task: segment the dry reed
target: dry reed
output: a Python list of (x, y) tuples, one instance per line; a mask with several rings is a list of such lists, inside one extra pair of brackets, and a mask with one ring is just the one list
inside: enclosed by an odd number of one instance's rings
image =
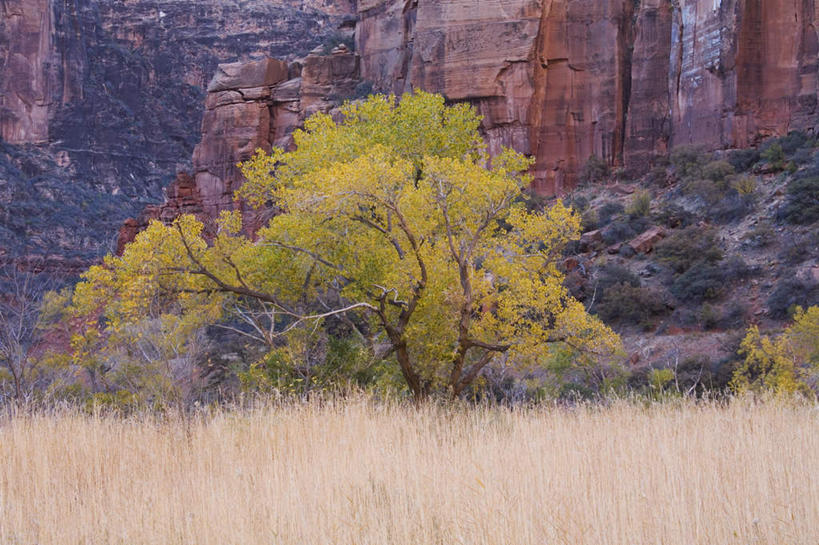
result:
[(534, 409), (403, 407), (358, 400), (344, 403), (289, 405), (248, 411), (224, 412), (192, 419), (120, 418), (74, 414), (6, 416), (0, 423), (0, 544), (200, 544), (371, 544), (375, 545), (474, 544), (819, 544), (819, 412), (805, 405), (734, 403), (727, 406), (686, 403), (646, 407), (622, 402), (606, 408)]

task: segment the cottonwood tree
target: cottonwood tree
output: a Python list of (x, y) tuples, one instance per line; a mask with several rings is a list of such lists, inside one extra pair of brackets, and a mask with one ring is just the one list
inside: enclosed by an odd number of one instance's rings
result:
[(798, 393), (814, 397), (819, 393), (819, 307), (813, 306), (805, 310), (798, 306), (794, 316), (794, 321), (780, 336), (773, 338), (761, 334), (757, 326), (751, 326), (742, 342), (739, 353), (746, 358), (736, 368), (731, 384), (735, 391), (771, 392), (782, 395)]
[(342, 107), (340, 124), (326, 114), (316, 114), (294, 135), (295, 151), (260, 151), (242, 166), (247, 180), (237, 195), (256, 207), (282, 210), (252, 237), (244, 235), (239, 212), (224, 212), (218, 220), (218, 234), (210, 241), (203, 234), (203, 223), (187, 215), (167, 226), (155, 221), (127, 247), (122, 257), (107, 257), (103, 265), (89, 269), (75, 293), (78, 308), (103, 308), (109, 333), (141, 318), (146, 307), (173, 303), (179, 310), (180, 319), (215, 323), (229, 312), (264, 304), (266, 321), (249, 330), (263, 341), (317, 324), (331, 316), (344, 319), (379, 356), (394, 358), (409, 389), (418, 398), (442, 389), (458, 397), (490, 364), (527, 365), (542, 363), (553, 346), (574, 351), (578, 360), (611, 356), (619, 347), (618, 337), (568, 294), (558, 264), (564, 244), (579, 236), (580, 219), (558, 201), (542, 213), (528, 209), (524, 189), (530, 184), (529, 159), (508, 149), (490, 161), (478, 131), (480, 119), (467, 105), (446, 106), (441, 96), (418, 92), (401, 98), (378, 96)]

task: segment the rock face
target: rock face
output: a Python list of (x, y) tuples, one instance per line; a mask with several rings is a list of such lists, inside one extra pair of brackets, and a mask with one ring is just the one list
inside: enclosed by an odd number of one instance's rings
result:
[[(506, 145), (535, 157), (535, 190), (550, 196), (572, 187), (580, 170), (591, 154), (638, 174), (675, 146), (693, 144), (713, 149), (747, 146), (767, 136), (818, 128), (819, 52), (816, 24), (819, 13), (815, 0), (329, 0), (6, 0), (0, 2), (0, 126), (8, 172), (17, 172), (1, 195), (30, 195), (26, 188), (36, 186), (36, 199), (50, 200), (61, 183), (84, 187), (89, 196), (79, 203), (66, 191), (71, 216), (94, 207), (100, 219), (58, 240), (79, 244), (90, 257), (114, 245), (110, 224), (161, 200), (161, 189), (180, 169), (191, 172), (193, 199), (206, 218), (235, 205), (232, 194), (242, 179), (235, 165), (258, 148), (288, 147), (291, 131), (314, 111), (329, 111), (344, 99), (365, 95), (367, 90), (400, 93), (420, 88), (444, 94), (450, 101), (468, 101), (480, 112), (490, 153)], [(0, 247), (7, 251), (49, 238), (7, 213), (8, 223), (0, 225)], [(168, 219), (172, 210), (194, 210), (190, 201), (181, 208), (170, 193), (168, 202), (147, 212)], [(337, 33), (355, 35), (355, 44), (339, 45)], [(332, 35), (329, 47), (314, 49)], [(122, 204), (111, 214), (113, 202)]]
[[(266, 58), (258, 61), (220, 65), (208, 88), (205, 114), (202, 121), (202, 139), (193, 152), (193, 177), (181, 174), (171, 187), (165, 204), (158, 208), (148, 206), (139, 220), (132, 220), (120, 234), (118, 246), (120, 250), (150, 218), (170, 221), (181, 213), (194, 213), (204, 219), (215, 218), (221, 210), (237, 209), (242, 206), (233, 196), (243, 180), (237, 164), (250, 158), (257, 149), (270, 150), (272, 146), (289, 148), (293, 129), (302, 124), (306, 116), (319, 111), (329, 111), (342, 100), (351, 96), (359, 82), (359, 57), (343, 47), (336, 47), (329, 55), (311, 54), (301, 61), (289, 64), (276, 59)], [(246, 228), (252, 232), (265, 219), (245, 208)]]
[(505, 145), (536, 156), (535, 185), (542, 193), (553, 194), (571, 186), (580, 167), (592, 154), (638, 172), (645, 171), (655, 156), (665, 154), (673, 145), (696, 144), (714, 149), (746, 146), (763, 137), (795, 130), (811, 130), (817, 127), (817, 8), (813, 1), (771, 0), (505, 0), (434, 2), (419, 0), (361, 0), (358, 5), (359, 17), (357, 39), (362, 58), (362, 76), (379, 90), (397, 92), (418, 88), (444, 93), (449, 99), (471, 101), (484, 116), (484, 128), (491, 151)]
[(0, 249), (4, 255), (67, 255), (89, 263), (114, 248), (117, 229), (125, 218), (137, 214), (146, 204), (161, 202), (164, 188), (179, 170), (190, 170), (192, 152), (199, 139), (206, 88), (219, 64), (271, 56), (288, 59), (305, 55), (338, 29), (354, 12), (352, 1), (303, 0), (1, 0), (0, 7)]

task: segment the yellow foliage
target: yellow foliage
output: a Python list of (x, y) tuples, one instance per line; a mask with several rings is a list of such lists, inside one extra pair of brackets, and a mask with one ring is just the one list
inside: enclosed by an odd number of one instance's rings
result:
[(446, 106), (441, 96), (420, 92), (401, 98), (377, 96), (343, 107), (340, 125), (324, 114), (313, 115), (295, 135), (296, 150), (289, 152), (275, 149), (269, 154), (261, 151), (241, 166), (247, 180), (236, 196), (258, 207), (273, 205), (283, 210), (251, 239), (242, 234), (239, 212), (222, 213), (214, 241), (205, 241), (202, 223), (185, 215), (169, 227), (155, 222), (130, 245), (121, 258), (108, 257), (104, 265), (88, 270), (74, 300), (78, 310), (105, 309), (107, 335), (117, 335), (145, 315), (174, 314), (193, 326), (218, 320), (229, 303), (241, 305), (250, 300), (263, 301), (292, 324), (318, 320), (332, 312), (356, 313), (374, 344), (388, 342), (410, 387), (417, 396), (443, 386), (458, 394), (493, 360), (519, 365), (539, 358), (547, 344), (560, 343), (587, 357), (605, 357), (619, 350), (619, 338), (569, 296), (556, 264), (566, 243), (579, 236), (580, 218), (558, 202), (542, 214), (526, 209), (524, 189), (529, 185), (531, 160), (509, 149), (490, 161), (478, 131), (480, 119), (468, 105)]
[(736, 391), (771, 391), (777, 394), (789, 394), (798, 393), (815, 395), (819, 373), (819, 307), (814, 306), (807, 309), (798, 308), (794, 317), (794, 323), (777, 338), (761, 335), (757, 326), (751, 327), (741, 345), (740, 354), (744, 355), (745, 359), (735, 372), (732, 383)]

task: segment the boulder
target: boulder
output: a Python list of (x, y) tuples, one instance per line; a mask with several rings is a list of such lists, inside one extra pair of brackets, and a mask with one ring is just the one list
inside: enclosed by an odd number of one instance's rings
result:
[(661, 240), (666, 237), (666, 232), (662, 227), (656, 226), (646, 231), (631, 241), (628, 244), (633, 250), (639, 254), (646, 254), (651, 252), (656, 244)]
[(602, 232), (600, 229), (591, 231), (582, 234), (579, 242), (581, 247), (586, 250), (590, 249), (599, 244), (603, 242), (603, 237)]
[(209, 93), (223, 91), (254, 88), (274, 85), (288, 78), (288, 67), (286, 62), (276, 59), (266, 58), (257, 61), (247, 62), (240, 62), (218, 65), (217, 71), (207, 88)]

